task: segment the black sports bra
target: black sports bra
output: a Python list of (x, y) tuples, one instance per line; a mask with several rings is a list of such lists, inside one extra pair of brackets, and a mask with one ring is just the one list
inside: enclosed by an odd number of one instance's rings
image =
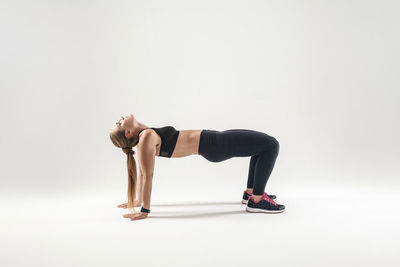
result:
[[(172, 126), (167, 126), (163, 127), (157, 128), (150, 127), (150, 130), (151, 129), (155, 130), (157, 134), (161, 137), (161, 144), (159, 156), (163, 157), (167, 157), (169, 158), (172, 156), (174, 149), (176, 145), (179, 134), (179, 131), (177, 130)], [(140, 130), (137, 136), (138, 142), (139, 140), (139, 134), (144, 130), (149, 128), (145, 128), (141, 130)]]

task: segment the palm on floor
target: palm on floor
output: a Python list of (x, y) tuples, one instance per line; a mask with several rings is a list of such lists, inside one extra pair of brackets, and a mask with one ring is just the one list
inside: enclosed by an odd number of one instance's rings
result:
[[(125, 203), (121, 204), (116, 207), (121, 208), (127, 209), (128, 207), (128, 203)], [(134, 207), (139, 207), (141, 206), (141, 202), (138, 200), (134, 200)]]

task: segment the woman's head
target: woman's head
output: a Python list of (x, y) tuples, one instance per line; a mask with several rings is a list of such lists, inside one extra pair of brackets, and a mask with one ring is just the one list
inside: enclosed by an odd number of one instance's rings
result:
[(121, 148), (123, 152), (127, 155), (128, 181), (128, 207), (131, 211), (135, 212), (134, 207), (134, 200), (136, 196), (137, 173), (136, 162), (133, 156), (135, 153), (132, 149), (132, 147), (136, 146), (138, 142), (137, 136), (133, 136), (133, 132), (135, 123), (135, 119), (132, 114), (125, 117), (121, 117), (114, 125), (111, 129), (109, 133), (110, 138), (112, 142), (116, 147)]
[(131, 147), (135, 146), (135, 142), (133, 141), (138, 141), (133, 136), (133, 134), (135, 119), (131, 113), (130, 115), (129, 115), (125, 117), (121, 116), (121, 118), (116, 122), (114, 124), (110, 131), (110, 138), (114, 145), (120, 148), (127, 147), (127, 146)]

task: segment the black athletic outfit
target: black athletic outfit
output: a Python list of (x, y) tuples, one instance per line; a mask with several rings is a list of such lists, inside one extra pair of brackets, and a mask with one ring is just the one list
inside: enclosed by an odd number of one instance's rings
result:
[(157, 134), (161, 137), (161, 144), (159, 156), (163, 157), (167, 157), (169, 158), (172, 156), (174, 149), (176, 145), (179, 134), (179, 131), (177, 130), (172, 126), (164, 126), (166, 127), (157, 128), (153, 128), (153, 127), (149, 128), (145, 128), (139, 131), (138, 136), (137, 134), (137, 138), (141, 132), (142, 131), (146, 129), (151, 129), (155, 130)]
[[(209, 161), (214, 162), (220, 162), (235, 157), (251, 157), (249, 167), (247, 184), (247, 188), (253, 188), (253, 194), (258, 195), (263, 195), (268, 180), (275, 164), (279, 151), (279, 142), (273, 137), (265, 133), (257, 131), (245, 129), (233, 129), (222, 131), (203, 129), (200, 135), (199, 147), (198, 154), (202, 156)], [(160, 156), (170, 158), (175, 148), (179, 132), (172, 125), (159, 128), (153, 128), (161, 138), (162, 141), (160, 151)], [(144, 128), (140, 132), (149, 128)]]
[(221, 131), (211, 130), (202, 130), (200, 137), (199, 150), (199, 154), (209, 161), (214, 162), (218, 162), (226, 160), (233, 157), (247, 157), (251, 156), (248, 175), (247, 188), (253, 188), (253, 195), (263, 195), (267, 182), (275, 164), (275, 162), (279, 152), (279, 142), (273, 137), (265, 133), (257, 131), (244, 129), (232, 129), (230, 130)]

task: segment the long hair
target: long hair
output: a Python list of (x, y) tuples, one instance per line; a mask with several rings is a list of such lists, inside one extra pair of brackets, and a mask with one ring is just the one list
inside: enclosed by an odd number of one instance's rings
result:
[(132, 150), (132, 147), (136, 146), (138, 142), (137, 137), (127, 138), (125, 137), (125, 133), (124, 129), (119, 131), (114, 131), (110, 132), (110, 138), (113, 144), (117, 147), (121, 148), (127, 156), (128, 183), (127, 202), (128, 209), (132, 212), (136, 213), (134, 206), (134, 201), (136, 198), (137, 176), (137, 171), (136, 162), (134, 157), (135, 151)]

